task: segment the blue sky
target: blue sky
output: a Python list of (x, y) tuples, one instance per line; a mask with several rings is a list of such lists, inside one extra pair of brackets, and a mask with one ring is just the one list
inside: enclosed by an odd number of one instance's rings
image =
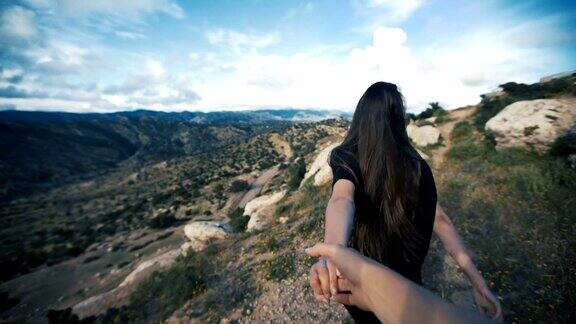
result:
[(87, 112), (104, 112), (144, 108), (167, 111), (197, 110), (210, 111), (286, 107), (352, 110), (364, 90), (373, 82), (382, 80), (397, 83), (405, 96), (410, 111), (420, 111), (431, 101), (438, 101), (449, 109), (477, 103), (480, 95), (507, 81), (536, 82), (541, 76), (576, 69), (576, 5), (571, 1), (526, 1), (384, 0), (250, 1), (104, 0), (23, 0), (0, 2), (0, 109), (37, 110)]

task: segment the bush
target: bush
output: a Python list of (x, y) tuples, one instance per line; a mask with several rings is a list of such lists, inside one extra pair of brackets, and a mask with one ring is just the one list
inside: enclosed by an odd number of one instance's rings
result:
[(148, 225), (150, 228), (157, 229), (162, 229), (170, 227), (176, 223), (177, 219), (170, 213), (162, 213), (152, 218), (148, 221)]
[(230, 188), (230, 192), (240, 192), (246, 190), (249, 186), (248, 182), (244, 180), (235, 180), (231, 183)]
[(278, 241), (274, 235), (270, 235), (260, 240), (255, 246), (255, 248), (256, 252), (261, 253), (265, 253), (271, 251), (275, 251), (282, 247), (284, 245), (279, 241)]
[(245, 209), (241, 208), (237, 208), (230, 212), (228, 216), (230, 221), (229, 220), (229, 225), (237, 232), (241, 232), (245, 231), (250, 218), (251, 217), (243, 215)]
[(447, 152), (447, 157), (458, 160), (467, 160), (473, 158), (485, 158), (489, 153), (494, 152), (494, 148), (491, 145), (484, 142), (480, 143), (476, 143), (472, 138), (469, 138), (453, 145), (451, 149)]
[(438, 102), (430, 102), (428, 108), (427, 108), (419, 114), (415, 116), (411, 113), (411, 117), (413, 116), (415, 120), (421, 120), (426, 119), (432, 117), (439, 117), (444, 116), (448, 113), (439, 104)]
[(288, 214), (291, 210), (292, 208), (292, 204), (290, 203), (285, 203), (277, 206), (274, 212), (274, 216), (276, 219), (282, 216), (288, 216), (284, 214)]
[(282, 280), (287, 278), (293, 274), (295, 269), (295, 257), (294, 253), (283, 253), (285, 254), (280, 254), (270, 259), (263, 262), (262, 267), (263, 275), (265, 279), (274, 281), (278, 282)]
[(455, 124), (453, 129), (450, 135), (450, 137), (453, 143), (459, 142), (466, 139), (471, 138), (473, 132), (473, 128), (471, 124), (466, 121), (462, 121)]
[(306, 172), (306, 166), (303, 158), (300, 158), (288, 168), (288, 189), (291, 190), (296, 190), (299, 186)]

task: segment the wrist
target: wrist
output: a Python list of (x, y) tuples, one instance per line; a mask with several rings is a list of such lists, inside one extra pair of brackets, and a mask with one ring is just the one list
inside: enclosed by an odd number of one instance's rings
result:
[(347, 247), (347, 243), (345, 240), (341, 239), (334, 239), (326, 238), (323, 243), (336, 245), (340, 246)]

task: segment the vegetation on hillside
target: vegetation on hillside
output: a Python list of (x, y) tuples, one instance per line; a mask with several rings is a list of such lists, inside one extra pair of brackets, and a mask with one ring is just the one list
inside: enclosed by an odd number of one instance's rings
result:
[(426, 123), (425, 119), (433, 117), (436, 117), (436, 123), (438, 124), (447, 121), (447, 116), (448, 112), (437, 102), (430, 102), (427, 108), (418, 114), (407, 113), (407, 118), (413, 120), (417, 122), (420, 127), (428, 123)]
[(570, 168), (563, 159), (551, 155), (539, 156), (533, 152), (521, 149), (495, 150), (493, 143), (485, 140), (483, 134), (476, 131), (472, 124), (465, 121), (456, 125), (452, 134), (452, 147), (449, 151), (439, 192), (439, 198), (443, 206), (448, 210), (460, 232), (476, 254), (476, 260), (485, 277), (502, 299), (507, 321), (520, 323), (539, 322), (568, 322), (573, 319), (576, 302), (576, 286), (574, 282), (576, 265), (576, 213), (576, 171)]

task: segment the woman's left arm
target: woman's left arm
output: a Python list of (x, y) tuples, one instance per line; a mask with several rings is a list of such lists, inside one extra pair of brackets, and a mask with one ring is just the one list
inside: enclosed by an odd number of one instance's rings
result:
[(491, 315), (496, 319), (502, 316), (501, 306), (497, 297), (489, 289), (484, 279), (475, 266), (464, 245), (452, 222), (440, 205), (437, 205), (434, 226), (434, 231), (438, 236), (442, 242), (444, 247), (451, 256), (461, 268), (467, 276), (472, 284), (474, 297), (478, 310), (483, 313), (487, 313)]

